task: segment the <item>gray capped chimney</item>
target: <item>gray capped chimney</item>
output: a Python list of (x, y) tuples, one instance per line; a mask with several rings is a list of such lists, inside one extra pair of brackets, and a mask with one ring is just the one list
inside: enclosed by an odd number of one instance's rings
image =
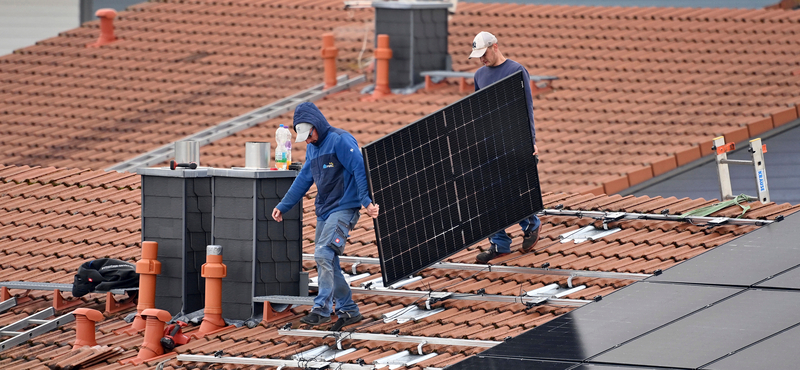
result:
[(450, 70), (450, 58), (448, 52), (448, 9), (453, 4), (446, 2), (439, 2), (377, 1), (372, 4), (375, 9), (375, 41), (378, 34), (385, 34), (389, 36), (392, 58), (389, 63), (389, 86), (393, 89), (409, 88), (425, 82), (419, 72)]

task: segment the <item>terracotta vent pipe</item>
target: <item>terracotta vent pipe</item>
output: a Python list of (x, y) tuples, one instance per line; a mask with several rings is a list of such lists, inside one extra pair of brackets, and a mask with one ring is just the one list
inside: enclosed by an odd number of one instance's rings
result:
[(227, 266), (222, 263), (222, 246), (218, 245), (207, 245), (207, 262), (201, 266), (201, 276), (205, 278), (205, 297), (204, 318), (198, 331), (191, 336), (197, 338), (201, 337), (226, 327), (225, 323), (222, 317), (222, 278), (227, 277)]
[(325, 84), (324, 89), (328, 89), (337, 85), (336, 72), (337, 72), (336, 65), (336, 58), (338, 55), (338, 50), (334, 45), (334, 35), (331, 33), (325, 33), (323, 36), (323, 46), (321, 54), (324, 60), (324, 80)]
[(100, 36), (96, 42), (91, 44), (88, 44), (87, 47), (99, 47), (113, 42), (117, 40), (116, 36), (114, 34), (114, 29), (113, 20), (116, 16), (116, 12), (115, 9), (106, 8), (97, 10), (96, 15), (100, 20)]
[(143, 342), (137, 356), (133, 358), (122, 360), (118, 363), (123, 364), (131, 364), (138, 365), (146, 361), (165, 354), (160, 341), (164, 334), (164, 324), (173, 318), (167, 311), (151, 308), (143, 311), (140, 315), (146, 318), (146, 327)]
[(373, 100), (386, 96), (391, 95), (391, 91), (389, 85), (389, 61), (392, 57), (392, 51), (389, 46), (389, 35), (382, 34), (378, 35), (377, 48), (375, 51), (375, 57), (377, 61), (376, 76), (376, 82), (374, 91), (372, 95)]
[(139, 275), (139, 287), (137, 311), (138, 312), (130, 329), (121, 331), (131, 335), (145, 329), (145, 321), (141, 316), (143, 312), (148, 309), (155, 308), (156, 275), (161, 274), (161, 262), (157, 261), (158, 249), (158, 242), (144, 241), (142, 244), (142, 258), (136, 264), (136, 271)]
[(73, 349), (85, 346), (93, 346), (97, 345), (95, 333), (95, 323), (103, 320), (104, 318), (103, 314), (99, 311), (87, 308), (79, 308), (72, 312), (76, 320), (76, 340), (73, 346)]

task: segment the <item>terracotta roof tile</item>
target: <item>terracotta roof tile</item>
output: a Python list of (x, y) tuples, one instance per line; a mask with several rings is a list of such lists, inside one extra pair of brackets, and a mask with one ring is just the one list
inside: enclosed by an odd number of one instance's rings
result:
[[(133, 260), (140, 257), (140, 195), (138, 175), (98, 171), (120, 161), (163, 145), (314, 85), (321, 79), (320, 33), (336, 32), (342, 71), (352, 72), (362, 46), (360, 36), (342, 37), (342, 29), (361, 30), (374, 15), (369, 8), (344, 12), (338, 3), (322, 0), (287, 6), (274, 0), (221, 3), (201, 1), (144, 3), (120, 13), (115, 25), (122, 40), (97, 49), (84, 48), (98, 36), (96, 21), (0, 59), (0, 171), (0, 280), (70, 282), (80, 262), (105, 256)], [(788, 104), (800, 103), (796, 68), (798, 18), (789, 13), (756, 10), (608, 8), (461, 3), (450, 24), (450, 50), (455, 71), (474, 71), (478, 65), (467, 60), (464, 45), (481, 27), (493, 25), (508, 56), (525, 64), (532, 73), (559, 76), (552, 91), (534, 99), (541, 158), (542, 189), (566, 192), (543, 194), (548, 208), (562, 203), (567, 209), (680, 213), (716, 202), (712, 200), (613, 196), (570, 193), (618, 190), (710, 153), (710, 139), (721, 133), (740, 141), (762, 129), (765, 114), (774, 125), (796, 119), (798, 111)], [(727, 226), (707, 230), (690, 225), (642, 220), (615, 222), (623, 231), (594, 242), (560, 243), (558, 235), (595, 222), (586, 218), (544, 216), (540, 250), (523, 255), (516, 251), (521, 242), (521, 229), (510, 228), (515, 252), (500, 261), (508, 265), (586, 270), (653, 273), (733, 239), (755, 227)], [(397, 327), (405, 334), (502, 340), (563, 314), (570, 309), (489, 302), (443, 301), (444, 312), (416, 322), (383, 324), (380, 315), (419, 301), (355, 294), (371, 333)], [(360, 85), (316, 102), (334, 125), (352, 131), (363, 145), (462, 98), (457, 81), (446, 81), (433, 90), (368, 103), (360, 102)], [(279, 336), (275, 326), (239, 328), (177, 348), (182, 353), (209, 353), (221, 348), (231, 355), (281, 358), (332, 340)], [(551, 283), (565, 284), (565, 279), (554, 276), (430, 269), (422, 271), (423, 280), (408, 289), (516, 295)], [(276, 124), (290, 122), (291, 114), (284, 115), (201, 148), (204, 165), (227, 167), (243, 164), (243, 142), (254, 140), (272, 141)], [(125, 348), (125, 357), (134, 356), (142, 337), (111, 334), (124, 323), (116, 316), (98, 324), (100, 344)], [(48, 334), (14, 351), (60, 354), (74, 335), (74, 325)], [(377, 257), (371, 221), (364, 217), (351, 238), (348, 255)], [(358, 351), (347, 359), (372, 361), (412, 346), (371, 341), (352, 341)], [(577, 278), (587, 288), (568, 297), (587, 300), (613, 291), (631, 282)], [(443, 367), (481, 350), (437, 345), (440, 355), (421, 365)], [(0, 316), (0, 323), (51, 305), (52, 292), (32, 292), (36, 299)], [(756, 203), (746, 217), (772, 218), (798, 211), (799, 206)], [(304, 250), (311, 254), (315, 224), (311, 199), (305, 203)], [(474, 255), (489, 246), (485, 240), (448, 259), (452, 262), (474, 263)], [(38, 358), (27, 362), (9, 358), (0, 361), (5, 366), (44, 366)], [(266, 52), (265, 37), (288, 49), (284, 56)], [(84, 306), (102, 306), (105, 296), (82, 301)], [(307, 313), (307, 307), (298, 309), (282, 325)], [(360, 265), (358, 270), (379, 273), (379, 266)], [(304, 269), (315, 275), (313, 260), (303, 262)], [(305, 147), (295, 146), (295, 158), (303, 159)], [(93, 368), (121, 368), (114, 362)], [(736, 215), (740, 210), (726, 209), (719, 214)]]

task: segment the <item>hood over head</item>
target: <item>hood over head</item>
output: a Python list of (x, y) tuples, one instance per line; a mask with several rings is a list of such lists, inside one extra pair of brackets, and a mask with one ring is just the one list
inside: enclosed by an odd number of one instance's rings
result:
[(294, 113), (293, 124), (293, 130), (297, 133), (297, 125), (303, 123), (309, 123), (314, 127), (318, 134), (318, 139), (317, 143), (311, 145), (318, 145), (322, 143), (326, 137), (331, 127), (326, 119), (317, 106), (310, 102), (304, 102), (297, 106)]

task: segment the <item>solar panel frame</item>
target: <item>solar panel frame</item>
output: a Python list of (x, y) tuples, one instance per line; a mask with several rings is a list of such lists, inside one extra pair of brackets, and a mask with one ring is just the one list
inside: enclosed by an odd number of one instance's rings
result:
[(370, 193), (374, 202), (381, 205), (381, 214), (374, 222), (384, 285), (389, 285), (416, 273), (543, 209), (536, 161), (533, 155), (533, 144), (522, 73), (517, 72), (458, 101), (367, 145), (362, 148)]

